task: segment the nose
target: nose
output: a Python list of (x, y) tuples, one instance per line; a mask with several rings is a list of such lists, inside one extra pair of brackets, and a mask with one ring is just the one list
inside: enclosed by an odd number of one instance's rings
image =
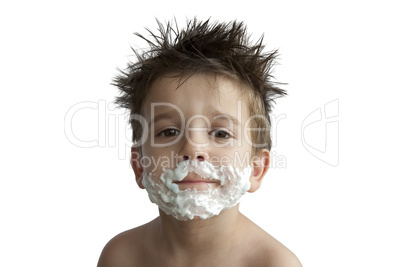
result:
[(188, 153), (185, 155), (179, 155), (179, 162), (182, 161), (184, 161), (192, 159), (196, 160), (200, 162), (203, 161), (208, 160), (208, 154), (206, 152), (202, 152), (198, 151), (199, 152), (194, 153), (194, 156), (186, 155), (189, 154), (191, 153)]
[(192, 159), (200, 162), (203, 161), (208, 161), (209, 159), (208, 149), (209, 145), (205, 146), (198, 146), (192, 142), (184, 139), (180, 150), (178, 154), (178, 158), (179, 162)]
[(203, 155), (197, 155), (196, 159), (198, 160), (196, 161), (204, 161), (205, 160), (205, 156)]
[(178, 156), (179, 156), (179, 161), (183, 161), (192, 159), (200, 162), (209, 160), (208, 152), (210, 145), (209, 141), (208, 132), (209, 125), (205, 123), (205, 118), (199, 118), (197, 117), (191, 121), (191, 125), (188, 125), (185, 136), (181, 141), (182, 142)]

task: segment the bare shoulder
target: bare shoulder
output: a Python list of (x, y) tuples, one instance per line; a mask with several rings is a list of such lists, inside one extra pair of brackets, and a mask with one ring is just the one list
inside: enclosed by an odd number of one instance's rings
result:
[(140, 266), (141, 260), (141, 255), (143, 255), (144, 247), (143, 238), (145, 233), (147, 229), (147, 224), (142, 226), (123, 232), (112, 238), (104, 247), (99, 259), (97, 267), (113, 267), (117, 266), (121, 267), (130, 266)]
[(302, 267), (301, 263), (295, 254), (272, 236), (256, 225), (252, 222), (251, 231), (249, 231), (248, 246), (255, 248), (251, 251), (250, 249), (246, 256), (247, 262), (253, 266), (276, 267)]
[(275, 241), (279, 244), (274, 244), (270, 241), (265, 243), (261, 243), (261, 245), (254, 257), (256, 264), (255, 266), (284, 267), (302, 267), (301, 263), (297, 257), (293, 252), (277, 241)]

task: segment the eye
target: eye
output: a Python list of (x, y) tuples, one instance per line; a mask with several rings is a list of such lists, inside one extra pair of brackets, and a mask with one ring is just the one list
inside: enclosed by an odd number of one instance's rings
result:
[(222, 139), (228, 139), (232, 137), (232, 135), (225, 131), (221, 130), (215, 130), (211, 132), (211, 135), (217, 138)]
[(166, 129), (157, 134), (157, 136), (166, 137), (170, 137), (179, 135), (181, 133), (178, 130), (174, 129)]

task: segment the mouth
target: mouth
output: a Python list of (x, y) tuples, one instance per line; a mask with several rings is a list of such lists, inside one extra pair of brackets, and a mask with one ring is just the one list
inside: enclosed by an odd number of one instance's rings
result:
[(212, 186), (219, 186), (221, 181), (207, 178), (203, 178), (193, 173), (189, 173), (183, 180), (179, 181), (173, 181), (182, 189), (187, 188), (206, 189), (210, 188)]
[(178, 184), (183, 183), (220, 183), (220, 181), (218, 180), (207, 178), (203, 178), (199, 176), (199, 175), (192, 172), (189, 172), (188, 174), (183, 180), (179, 181), (175, 181), (173, 182)]
[(183, 179), (185, 180), (175, 182), (173, 183), (180, 184), (197, 184), (202, 183), (215, 184), (219, 184), (219, 181), (215, 181), (203, 180), (187, 180)]

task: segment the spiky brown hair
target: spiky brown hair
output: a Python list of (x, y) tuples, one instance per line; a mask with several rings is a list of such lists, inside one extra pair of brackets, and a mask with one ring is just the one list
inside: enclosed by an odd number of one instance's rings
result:
[[(251, 138), (255, 144), (255, 152), (262, 148), (271, 149), (272, 144), (269, 130), (271, 125), (270, 115), (275, 98), (285, 95), (285, 91), (277, 87), (276, 83), (272, 81), (272, 68), (278, 55), (277, 50), (268, 53), (264, 53), (263, 36), (254, 44), (250, 43), (250, 37), (247, 33), (245, 23), (235, 21), (227, 23), (212, 22), (208, 20), (204, 22), (194, 19), (187, 22), (186, 28), (179, 30), (177, 22), (163, 24), (158, 21), (158, 34), (147, 29), (152, 38), (147, 38), (137, 32), (136, 35), (146, 41), (149, 45), (149, 50), (142, 52), (133, 49), (136, 56), (136, 62), (130, 62), (125, 70), (120, 71), (112, 83), (120, 89), (120, 95), (115, 101), (118, 106), (129, 109), (131, 115), (142, 113), (143, 104), (147, 95), (148, 90), (155, 79), (164, 75), (175, 73), (180, 73), (181, 77), (189, 77), (193, 74), (199, 72), (211, 73), (217, 75), (223, 75), (236, 80), (243, 84), (249, 99), (251, 116), (257, 115), (255, 119), (251, 122), (252, 128), (268, 129), (268, 131), (254, 131)], [(142, 126), (137, 120), (130, 120), (133, 131), (133, 141), (139, 141), (142, 135)]]

